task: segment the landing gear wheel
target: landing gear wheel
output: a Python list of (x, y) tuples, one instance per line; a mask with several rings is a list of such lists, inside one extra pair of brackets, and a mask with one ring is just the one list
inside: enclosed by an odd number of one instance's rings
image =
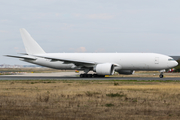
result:
[(83, 78), (84, 77), (83, 74), (80, 74), (80, 78)]
[(86, 78), (88, 77), (88, 74), (83, 74), (85, 79)]
[(91, 77), (96, 78), (97, 76), (97, 74), (93, 74), (93, 76)]
[(160, 74), (159, 77), (162, 78), (165, 76), (162, 74)]
[(80, 74), (80, 78), (92, 78), (92, 74)]
[(105, 75), (101, 75), (93, 74), (93, 77), (96, 78), (101, 78), (105, 77)]
[(92, 74), (88, 74), (87, 76), (88, 78), (92, 78)]
[(93, 78), (91, 77), (96, 78), (101, 78), (105, 77), (105, 75), (101, 75), (93, 74), (94, 75), (90, 74), (80, 74), (80, 78)]

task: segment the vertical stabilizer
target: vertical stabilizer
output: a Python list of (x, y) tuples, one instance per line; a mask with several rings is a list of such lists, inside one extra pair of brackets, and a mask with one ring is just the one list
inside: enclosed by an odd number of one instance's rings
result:
[(44, 51), (39, 45), (31, 36), (24, 28), (21, 28), (20, 31), (23, 42), (26, 50), (27, 54), (44, 54), (45, 52)]

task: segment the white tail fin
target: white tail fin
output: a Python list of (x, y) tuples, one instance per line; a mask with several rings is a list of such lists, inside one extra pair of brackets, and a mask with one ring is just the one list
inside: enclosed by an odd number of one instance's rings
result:
[(31, 36), (24, 28), (21, 28), (20, 31), (23, 42), (26, 50), (27, 54), (44, 54), (45, 52), (44, 51), (39, 45)]

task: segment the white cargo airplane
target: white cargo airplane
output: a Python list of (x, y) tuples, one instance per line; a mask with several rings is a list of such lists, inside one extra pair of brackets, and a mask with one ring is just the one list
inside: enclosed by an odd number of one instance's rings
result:
[[(11, 57), (20, 58), (20, 60), (31, 63), (51, 68), (65, 70), (80, 70), (84, 71), (84, 74), (80, 74), (80, 77), (103, 77), (106, 75), (113, 75), (115, 70), (116, 71), (120, 74), (133, 74), (135, 70), (140, 71), (160, 71), (160, 73), (159, 77), (163, 79), (163, 74), (167, 68), (168, 69), (169, 69), (178, 65), (178, 63), (171, 57), (165, 55), (153, 53), (46, 53), (23, 27), (20, 31), (24, 45), (26, 50), (26, 54), (21, 55), (23, 56), (6, 55), (6, 56)], [(93, 71), (97, 73), (95, 74), (88, 74), (89, 71)]]

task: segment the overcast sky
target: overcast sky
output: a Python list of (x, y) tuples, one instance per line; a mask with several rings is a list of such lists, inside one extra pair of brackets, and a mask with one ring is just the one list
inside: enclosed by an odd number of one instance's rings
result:
[(19, 31), (20, 28), (25, 28), (46, 52), (112, 52), (148, 52), (161, 53), (167, 55), (180, 55), (180, 4), (180, 0), (0, 0), (0, 64), (6, 63), (7, 64), (28, 64), (17, 59), (4, 57), (3, 55), (10, 54), (17, 55), (17, 53), (25, 53), (25, 49)]

